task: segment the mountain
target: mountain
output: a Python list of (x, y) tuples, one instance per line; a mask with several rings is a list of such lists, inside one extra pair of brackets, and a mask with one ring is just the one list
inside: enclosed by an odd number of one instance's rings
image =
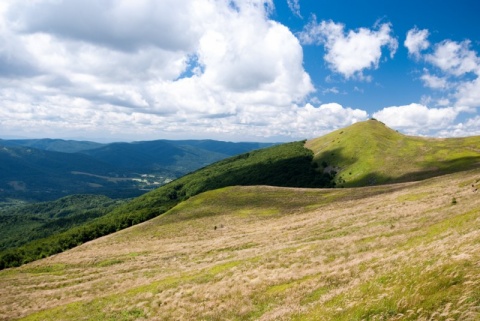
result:
[(27, 139), (5, 140), (0, 139), (0, 145), (13, 147), (14, 146), (35, 148), (48, 151), (52, 151), (68, 153), (74, 153), (82, 151), (91, 149), (98, 148), (104, 145), (99, 143), (87, 141), (64, 140), (62, 139)]
[(86, 155), (55, 152), (23, 147), (0, 147), (0, 201), (10, 198), (18, 198), (31, 201), (55, 199), (67, 195), (72, 194), (96, 192), (117, 197), (121, 195), (138, 196), (140, 193), (131, 189), (126, 179), (118, 176), (126, 173), (111, 165), (94, 159)]
[(149, 172), (161, 172), (168, 176), (178, 177), (202, 167), (233, 155), (241, 154), (253, 150), (267, 147), (273, 145), (269, 143), (240, 143), (224, 142), (209, 140), (201, 140), (197, 141), (193, 140), (176, 141), (166, 140), (157, 140), (155, 141), (148, 141), (128, 143), (113, 143), (94, 149), (81, 152), (103, 162), (115, 165), (132, 171)]
[(420, 181), (359, 188), (313, 189), (258, 186), (234, 186), (209, 191), (190, 198), (163, 215), (144, 223), (83, 245), (69, 251), (17, 268), (0, 271), (0, 320), (46, 320), (341, 320), (480, 320), (480, 286), (480, 199), (476, 190), (480, 187), (480, 168)]
[(317, 164), (326, 171), (335, 171), (337, 186), (353, 187), (419, 180), (454, 172), (478, 167), (480, 163), (480, 136), (460, 138), (452, 138), (438, 139), (403, 135), (389, 128), (382, 123), (373, 119), (364, 122), (360, 122), (346, 128), (337, 130), (324, 136), (310, 140), (306, 143), (306, 147), (314, 152), (314, 159)]
[(164, 140), (143, 142), (102, 144), (87, 142), (43, 139), (39, 140), (0, 140), (0, 202), (5, 202), (9, 199), (18, 199), (30, 201), (46, 201), (72, 194), (91, 193), (101, 194), (116, 198), (120, 198), (137, 196), (185, 174), (227, 157), (247, 151), (273, 145), (265, 143), (237, 143), (210, 141), (168, 141)]

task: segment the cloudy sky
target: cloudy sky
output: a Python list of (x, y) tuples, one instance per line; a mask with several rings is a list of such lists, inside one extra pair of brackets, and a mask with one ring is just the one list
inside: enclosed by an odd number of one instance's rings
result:
[(0, 0), (0, 138), (38, 138), (47, 137), (104, 141), (124, 141), (166, 139), (213, 139), (235, 141), (289, 141), (320, 136), (338, 128), (373, 117), (406, 134), (442, 137), (480, 135), (480, 2), (473, 0), (333, 1), (319, 0), (26, 0)]

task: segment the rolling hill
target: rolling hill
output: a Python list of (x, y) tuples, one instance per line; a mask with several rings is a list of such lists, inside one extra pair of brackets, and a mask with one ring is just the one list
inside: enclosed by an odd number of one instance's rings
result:
[(318, 188), (323, 187), (368, 186), (395, 182), (414, 181), (479, 167), (480, 153), (477, 149), (480, 144), (480, 137), (446, 139), (438, 140), (401, 135), (375, 120), (362, 122), (313, 140), (283, 144), (239, 155), (207, 166), (137, 198), (86, 224), (15, 249), (0, 253), (0, 268), (16, 266), (39, 258), (58, 253), (83, 243), (145, 221), (164, 213), (183, 201), (204, 192), (230, 186), (242, 185), (246, 186), (259, 185)]
[(18, 248), (0, 252), (0, 269), (19, 265), (39, 258), (58, 253), (88, 241), (142, 222), (162, 214), (184, 200), (203, 192), (228, 186), (241, 185), (269, 185), (299, 187), (331, 187), (332, 176), (317, 171), (312, 161), (313, 153), (304, 147), (304, 142), (294, 142), (254, 151), (223, 160), (187, 175), (118, 207), (102, 216), (83, 225), (75, 227), (63, 233), (51, 235), (45, 239), (35, 241)]
[(480, 168), (415, 182), (392, 184), (373, 187), (333, 189), (314, 189), (255, 186), (235, 186), (209, 191), (190, 198), (163, 215), (144, 223), (88, 243), (61, 254), (13, 269), (0, 271), (0, 320), (328, 320), (478, 320), (480, 316), (480, 199), (476, 190), (480, 185)]
[(424, 179), (445, 174), (478, 167), (480, 163), (480, 136), (457, 138), (440, 139), (408, 136), (401, 134), (389, 128), (382, 123), (373, 119), (364, 122), (360, 122), (346, 128), (338, 130), (324, 136), (307, 141), (306, 146), (314, 152), (314, 159), (317, 164), (328, 171), (333, 170), (337, 173), (335, 181), (338, 186), (349, 187), (375, 185)]
[(433, 139), (404, 136), (373, 120), (356, 124), (311, 141), (284, 144), (240, 155), (209, 165), (122, 205), (84, 225), (2, 254), (2, 267), (25, 263), (33, 259), (59, 252), (66, 252), (15, 268), (0, 270), (0, 320), (210, 320), (478, 320), (480, 316), (480, 197), (479, 137), (447, 139)]
[(154, 141), (145, 141), (129, 143), (113, 143), (93, 149), (82, 151), (82, 153), (90, 156), (100, 161), (123, 168), (127, 170), (145, 173), (164, 173), (164, 175), (174, 178), (180, 177), (195, 170), (225, 158), (274, 145), (270, 143), (241, 143), (225, 142), (209, 140), (185, 140), (181, 141), (163, 140), (156, 140)]

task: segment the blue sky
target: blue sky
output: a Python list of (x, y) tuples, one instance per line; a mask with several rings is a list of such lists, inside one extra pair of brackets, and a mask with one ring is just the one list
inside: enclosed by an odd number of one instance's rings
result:
[(344, 105), (365, 109), (371, 114), (386, 106), (404, 105), (421, 101), (422, 97), (433, 96), (441, 98), (442, 94), (424, 87), (420, 78), (426, 63), (408, 57), (408, 49), (403, 45), (408, 31), (414, 28), (429, 30), (428, 40), (434, 45), (448, 39), (459, 42), (471, 40), (470, 48), (478, 53), (480, 46), (480, 23), (477, 18), (480, 7), (479, 1), (436, 1), (432, 0), (420, 1), (407, 0), (399, 2), (381, 1), (298, 1), (300, 17), (293, 13), (287, 2), (277, 2), (275, 19), (288, 26), (295, 33), (300, 33), (315, 14), (317, 21), (328, 20), (344, 24), (346, 29), (355, 31), (361, 28), (375, 29), (375, 23), (390, 23), (393, 29), (392, 36), (398, 40), (399, 45), (394, 58), (382, 61), (377, 69), (365, 72), (372, 77), (372, 81), (368, 82), (355, 80), (347, 81), (341, 77), (334, 77), (335, 82), (325, 81), (330, 75), (329, 70), (323, 60), (324, 51), (322, 47), (314, 46), (304, 46), (304, 63), (317, 87), (327, 89), (336, 87), (342, 94), (329, 93), (321, 95), (321, 100), (338, 102)]
[(478, 19), (480, 4), (475, 0), (369, 1), (241, 0), (120, 0), (116, 1), (76, 0), (63, 1), (53, 0), (22, 1), (6, 0), (0, 3), (0, 138), (25, 137), (49, 137), (112, 141), (167, 139), (214, 139), (236, 141), (288, 141), (316, 137), (345, 126), (373, 117), (406, 134), (440, 137), (480, 135), (480, 23)]

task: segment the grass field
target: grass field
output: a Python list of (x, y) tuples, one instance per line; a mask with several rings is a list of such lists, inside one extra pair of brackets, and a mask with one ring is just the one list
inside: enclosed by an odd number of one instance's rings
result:
[(229, 187), (200, 194), (178, 205), (166, 214), (144, 223), (88, 243), (63, 253), (16, 268), (0, 271), (0, 320), (332, 320), (480, 320), (480, 198), (477, 190), (480, 185), (480, 168), (417, 182), (359, 188), (329, 189), (304, 189), (251, 186), (247, 187)]

